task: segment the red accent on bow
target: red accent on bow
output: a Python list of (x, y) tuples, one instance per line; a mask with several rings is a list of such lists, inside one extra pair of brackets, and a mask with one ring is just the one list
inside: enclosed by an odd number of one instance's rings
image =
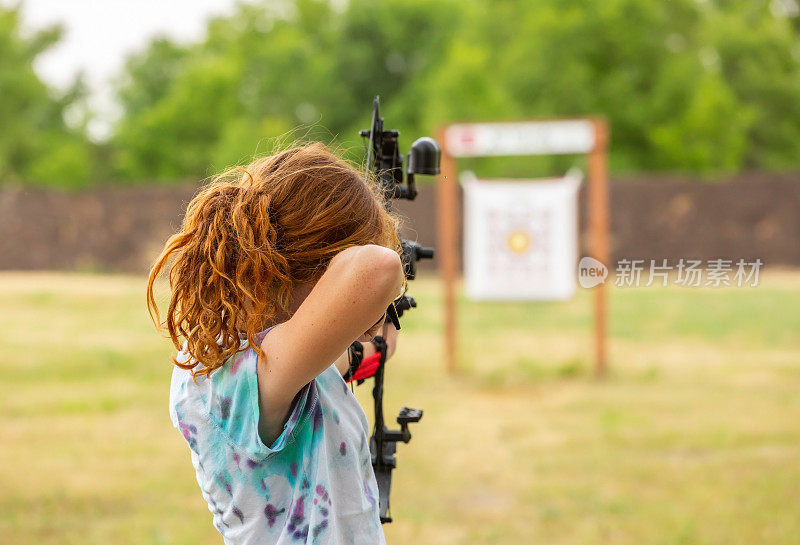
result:
[(372, 377), (375, 373), (379, 365), (380, 357), (380, 353), (377, 352), (367, 357), (363, 358), (362, 362), (349, 381), (350, 382)]

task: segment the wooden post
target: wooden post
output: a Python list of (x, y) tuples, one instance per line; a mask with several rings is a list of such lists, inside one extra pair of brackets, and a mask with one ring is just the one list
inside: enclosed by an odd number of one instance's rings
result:
[(458, 259), (458, 249), (457, 230), (458, 226), (457, 171), (455, 159), (449, 154), (445, 137), (446, 128), (442, 128), (439, 132), (438, 137), (442, 147), (441, 168), (441, 173), (437, 189), (437, 246), (436, 251), (439, 256), (439, 270), (442, 282), (444, 303), (445, 357), (448, 372), (453, 373), (456, 369), (457, 356), (456, 315), (456, 287)]
[[(610, 269), (609, 256), (608, 224), (609, 220), (609, 193), (607, 177), (607, 153), (608, 131), (607, 125), (604, 120), (594, 119), (595, 143), (588, 157), (589, 182), (588, 189), (588, 196), (590, 231), (590, 254)], [(605, 284), (601, 283), (594, 288), (594, 308), (595, 328), (594, 343), (597, 376), (603, 377), (607, 371), (606, 337), (607, 333), (606, 311), (606, 289)]]

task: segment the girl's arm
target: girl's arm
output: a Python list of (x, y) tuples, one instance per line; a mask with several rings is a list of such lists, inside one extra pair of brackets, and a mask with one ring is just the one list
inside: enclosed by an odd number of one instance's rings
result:
[(265, 444), (270, 444), (281, 432), (294, 397), (305, 385), (328, 367), (360, 336), (376, 322), (401, 290), (404, 277), (402, 262), (397, 252), (377, 245), (370, 244), (348, 248), (335, 256), (308, 295), (290, 319), (272, 328), (261, 343), (266, 356), (257, 368), (259, 390), (260, 434)]

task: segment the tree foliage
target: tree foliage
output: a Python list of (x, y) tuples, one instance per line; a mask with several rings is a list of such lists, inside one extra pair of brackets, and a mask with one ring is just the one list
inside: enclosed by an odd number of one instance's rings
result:
[(37, 56), (48, 49), (60, 39), (63, 30), (56, 25), (30, 34), (22, 31), (19, 8), (0, 7), (0, 180), (7, 183), (67, 186), (81, 186), (92, 177), (94, 160), (92, 147), (86, 138), (83, 124), (79, 118), (74, 128), (65, 124), (65, 114), (80, 115), (86, 91), (82, 78), (78, 76), (73, 84), (66, 92), (56, 93), (42, 82), (33, 69), (33, 63)]
[[(750, 169), (789, 169), (800, 165), (800, 23), (785, 8), (789, 0), (605, 0), (597, 3), (580, 0), (346, 0), (263, 0), (238, 5), (234, 14), (209, 21), (203, 40), (184, 46), (159, 37), (127, 62), (117, 88), (123, 114), (107, 147), (109, 168), (116, 180), (199, 178), (269, 150), (274, 137), (308, 136), (334, 142), (357, 157), (361, 149), (357, 131), (368, 126), (372, 96), (380, 94), (387, 119), (404, 134), (403, 144), (450, 121), (604, 115), (612, 129), (611, 167), (613, 172), (674, 171), (714, 174)], [(13, 88), (13, 102), (2, 106), (13, 121), (0, 142), (3, 177), (76, 180), (89, 173), (87, 144), (63, 125), (64, 98), (56, 100), (30, 69), (30, 61), (58, 36), (50, 33), (24, 41), (17, 34), (13, 11), (0, 22), (0, 49), (4, 78), (12, 73), (25, 81)], [(39, 160), (44, 154), (53, 161), (43, 174)], [(496, 160), (500, 173), (512, 167)]]

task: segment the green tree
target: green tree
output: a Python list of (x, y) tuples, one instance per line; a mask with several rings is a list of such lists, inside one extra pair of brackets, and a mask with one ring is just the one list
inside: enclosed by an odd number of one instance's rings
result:
[(340, 13), (330, 3), (316, 0), (238, 6), (235, 14), (210, 21), (206, 38), (178, 55), (164, 53), (178, 50), (161, 40), (130, 61), (119, 91), (125, 115), (116, 128), (114, 138), (116, 168), (122, 178), (172, 178), (203, 176), (265, 150), (269, 140), (302, 126), (297, 135), (309, 134), (351, 149), (358, 148), (357, 130), (369, 124), (372, 96), (381, 94), (384, 105), (392, 104), (391, 119), (394, 127), (415, 129), (424, 123), (425, 73), (440, 63), (446, 34), (455, 27), (457, 11), (454, 2), (431, 10), (428, 2), (393, 0), (379, 3), (353, 0)]
[[(0, 7), (0, 113), (0, 183), (32, 184), (68, 187), (77, 187), (85, 184), (94, 174), (94, 151), (85, 134), (86, 115), (81, 115), (87, 90), (80, 75), (73, 84), (65, 93), (57, 93), (43, 82), (33, 70), (33, 63), (38, 56), (59, 41), (63, 29), (54, 26), (29, 35), (22, 31), (19, 7)], [(68, 112), (79, 119), (74, 127), (67, 126), (64, 118)]]
[[(711, 174), (750, 168), (783, 169), (800, 164), (800, 43), (794, 21), (770, 8), (767, 0), (606, 0), (597, 3), (580, 0), (440, 0), (354, 0), (344, 3), (321, 0), (284, 0), (239, 5), (234, 14), (210, 21), (204, 40), (184, 48), (160, 39), (128, 63), (119, 94), (125, 114), (113, 133), (114, 165), (121, 178), (195, 178), (269, 150), (269, 139), (300, 126), (314, 137), (335, 142), (359, 155), (358, 129), (367, 127), (372, 96), (380, 94), (387, 123), (403, 132), (402, 145), (450, 121), (604, 115), (612, 129), (611, 167), (614, 172), (674, 170)], [(513, 161), (494, 160), (497, 174), (516, 172)], [(563, 166), (564, 160), (556, 158), (546, 164)]]

